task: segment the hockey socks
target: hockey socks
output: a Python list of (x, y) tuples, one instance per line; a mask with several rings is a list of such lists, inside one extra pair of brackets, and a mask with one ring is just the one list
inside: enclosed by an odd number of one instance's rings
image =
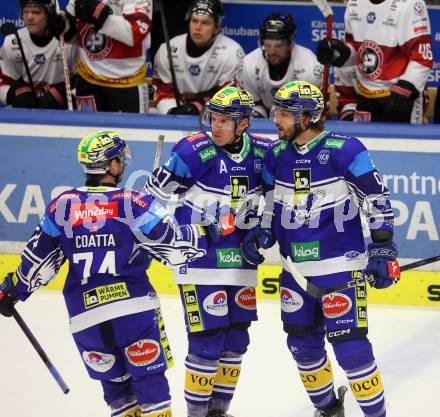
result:
[(222, 357), (219, 362), (218, 370), (214, 380), (214, 384), (212, 396), (209, 407), (210, 410), (216, 410), (227, 411), (228, 409), (238, 382), (241, 370), (242, 355), (234, 354), (232, 353), (227, 355), (229, 357)]
[(331, 407), (337, 400), (334, 391), (333, 370), (330, 362), (326, 356), (316, 362), (304, 364), (297, 362), (297, 366), (300, 374), (300, 377), (307, 392), (316, 409), (325, 409)]
[(373, 362), (362, 369), (358, 369), (353, 371), (346, 371), (346, 373), (350, 387), (357, 401), (366, 417), (385, 417), (386, 413), (385, 409), (384, 390), (380, 375), (375, 362)]
[(209, 401), (213, 392), (214, 382), (218, 367), (218, 361), (206, 359), (194, 354), (191, 354), (186, 357), (185, 366), (186, 370), (185, 375), (185, 400), (187, 401), (188, 409), (188, 417), (205, 417), (207, 413)]
[[(172, 417), (171, 405), (171, 401), (167, 401), (157, 404), (141, 405), (141, 412), (140, 417)], [(139, 416), (133, 413), (133, 417), (137, 417)]]

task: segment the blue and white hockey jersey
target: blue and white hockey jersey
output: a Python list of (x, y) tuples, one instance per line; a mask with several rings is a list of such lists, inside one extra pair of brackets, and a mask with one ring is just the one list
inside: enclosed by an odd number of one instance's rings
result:
[(301, 146), (285, 141), (279, 141), (264, 159), (263, 178), (266, 195), (265, 213), (274, 213), (272, 220), (272, 228), (279, 244), (282, 260), (290, 256), (303, 276), (315, 276), (362, 269), (366, 266), (365, 247), (361, 219), (361, 211), (367, 220), (370, 230), (393, 230), (393, 214), (389, 199), (389, 192), (384, 186), (367, 150), (359, 140), (353, 137), (342, 136), (324, 131), (308, 144)]
[(179, 202), (174, 215), (179, 223), (197, 223), (204, 209), (225, 206), (232, 207), (236, 213), (236, 231), (223, 237), (209, 248), (206, 256), (174, 271), (175, 281), (180, 284), (231, 285), (257, 286), (257, 269), (245, 261), (240, 250), (240, 245), (250, 221), (256, 221), (256, 212), (262, 192), (262, 173), (263, 159), (266, 153), (274, 145), (272, 140), (245, 133), (243, 137), (244, 144), (240, 153), (230, 154), (221, 147), (216, 146), (210, 134), (198, 133), (180, 140), (173, 148), (170, 159), (152, 174), (146, 184), (148, 192), (166, 201), (170, 199), (171, 194), (179, 194)]
[(173, 266), (181, 265), (206, 254), (207, 242), (205, 236), (201, 236), (199, 228), (195, 226), (177, 227), (171, 220), (162, 206), (156, 202), (152, 196), (133, 191), (110, 187), (82, 187), (64, 192), (49, 204), (42, 219), (24, 250), (21, 263), (16, 272), (18, 280), (16, 287), (19, 299), (23, 301), (42, 285), (46, 284), (55, 277), (65, 260), (69, 260), (69, 269), (63, 292), (70, 319), (70, 326), (72, 333), (78, 332), (101, 322), (159, 307), (159, 299), (147, 276), (146, 271), (151, 259), (146, 250), (165, 264)]

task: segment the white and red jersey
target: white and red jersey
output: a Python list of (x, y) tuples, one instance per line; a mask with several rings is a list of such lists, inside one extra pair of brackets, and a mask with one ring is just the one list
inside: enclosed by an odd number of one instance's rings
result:
[(356, 64), (357, 81), (355, 87), (358, 94), (367, 97), (383, 97), (389, 94), (388, 89), (400, 79), (412, 82), (422, 95), (433, 63), (430, 22), (424, 0), (386, 0), (379, 4), (374, 4), (368, 0), (349, 0), (345, 13), (345, 42), (350, 45), (352, 52), (351, 56), (346, 65)]
[[(240, 45), (230, 38), (221, 34), (217, 35), (212, 45), (205, 53), (198, 57), (189, 56), (186, 49), (187, 33), (173, 38), (170, 42), (178, 90), (182, 97), (182, 102), (200, 101), (200, 96), (206, 95), (206, 101), (219, 89), (233, 82), (241, 68), (244, 56), (244, 52)], [(172, 108), (176, 106), (172, 80), (165, 42), (160, 47), (155, 56), (155, 64), (153, 76), (153, 84), (155, 88), (155, 102), (159, 112), (165, 114)]]
[[(46, 45), (42, 47), (35, 44), (31, 38), (28, 29), (24, 27), (18, 30), (18, 34), (21, 40), (24, 52), (34, 84), (46, 84), (53, 85), (64, 81), (64, 76), (62, 50), (58, 40), (54, 38)], [(7, 93), (11, 84), (15, 81), (22, 79), (29, 84), (29, 80), (25, 68), (22, 57), (15, 35), (10, 35), (5, 37), (4, 43), (0, 53), (0, 74), (2, 74), (0, 81), (0, 103), (5, 105)], [(66, 45), (67, 62), (71, 76), (76, 73), (77, 47), (72, 45)]]
[(290, 62), (286, 73), (282, 79), (274, 81), (270, 77), (268, 63), (265, 58), (262, 49), (258, 48), (251, 52), (245, 57), (242, 70), (239, 75), (239, 83), (241, 87), (249, 91), (252, 95), (256, 104), (255, 111), (268, 118), (274, 93), (283, 85), (291, 81), (298, 80), (302, 80), (307, 81), (321, 88), (322, 84), (323, 71), (323, 67), (317, 60), (316, 56), (311, 50), (300, 45), (295, 45), (291, 53)]
[[(112, 9), (113, 14), (109, 15), (101, 29), (97, 33), (92, 24), (78, 22), (77, 28), (78, 32), (79, 58), (78, 70), (80, 75), (89, 82), (93, 84), (117, 88), (132, 87), (144, 83), (146, 79), (146, 52), (150, 45), (150, 36), (152, 16), (152, 0), (104, 0), (102, 1)], [(70, 0), (66, 9), (70, 14), (75, 15), (75, 0)]]

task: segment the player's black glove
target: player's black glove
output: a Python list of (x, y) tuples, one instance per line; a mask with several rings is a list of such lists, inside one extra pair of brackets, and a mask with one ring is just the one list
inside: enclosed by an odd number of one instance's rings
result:
[(341, 67), (346, 63), (350, 56), (351, 52), (349, 47), (343, 42), (337, 39), (331, 39), (329, 42), (327, 39), (323, 39), (318, 42), (316, 55), (319, 62), (323, 65), (331, 64), (337, 67)]
[(400, 80), (390, 88), (391, 95), (390, 93), (386, 114), (387, 112), (386, 121), (399, 122), (410, 122), (414, 101), (419, 97), (420, 93), (411, 82), (404, 80)]
[(195, 104), (191, 103), (186, 103), (179, 106), (172, 108), (168, 111), (168, 114), (173, 115), (199, 115), (199, 110), (197, 106)]
[(0, 312), (3, 316), (10, 317), (13, 313), (13, 309), (14, 305), (18, 300), (16, 296), (15, 287), (13, 280), (13, 273), (8, 273), (4, 279), (2, 283), (0, 283)]
[(113, 13), (111, 8), (101, 1), (97, 0), (76, 0), (75, 7), (75, 14), (76, 18), (85, 23), (90, 23), (94, 24), (95, 30), (98, 31), (101, 29), (109, 15)]
[(40, 108), (51, 109), (67, 109), (66, 100), (66, 96), (65, 83), (61, 82), (53, 85), (45, 85), (39, 86), (38, 91), (38, 96), (37, 100)]
[(6, 102), (7, 104), (17, 108), (32, 108), (39, 107), (35, 97), (30, 84), (27, 83), (22, 80), (19, 80), (12, 83), (7, 93)]
[(61, 12), (60, 14), (49, 14), (48, 21), (48, 32), (52, 35), (58, 39), (60, 39), (60, 36), (64, 34), (64, 40), (69, 41), (72, 39), (76, 32), (75, 18), (68, 13)]

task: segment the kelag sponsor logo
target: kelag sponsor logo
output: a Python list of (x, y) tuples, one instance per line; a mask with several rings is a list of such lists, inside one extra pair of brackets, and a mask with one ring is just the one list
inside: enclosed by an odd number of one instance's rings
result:
[(291, 245), (292, 250), (293, 258), (295, 262), (299, 262), (311, 260), (320, 260), (320, 241), (313, 241), (311, 242), (293, 242)]
[(211, 146), (199, 152), (198, 154), (203, 163), (215, 157), (217, 153), (214, 147)]
[(211, 294), (206, 297), (203, 302), (203, 307), (205, 311), (212, 315), (217, 316), (223, 316), (228, 313), (227, 302), (227, 294), (222, 291), (218, 291)]
[(242, 266), (242, 256), (241, 252), (239, 248), (225, 248), (216, 250), (217, 260), (217, 267), (221, 268), (240, 267)]

